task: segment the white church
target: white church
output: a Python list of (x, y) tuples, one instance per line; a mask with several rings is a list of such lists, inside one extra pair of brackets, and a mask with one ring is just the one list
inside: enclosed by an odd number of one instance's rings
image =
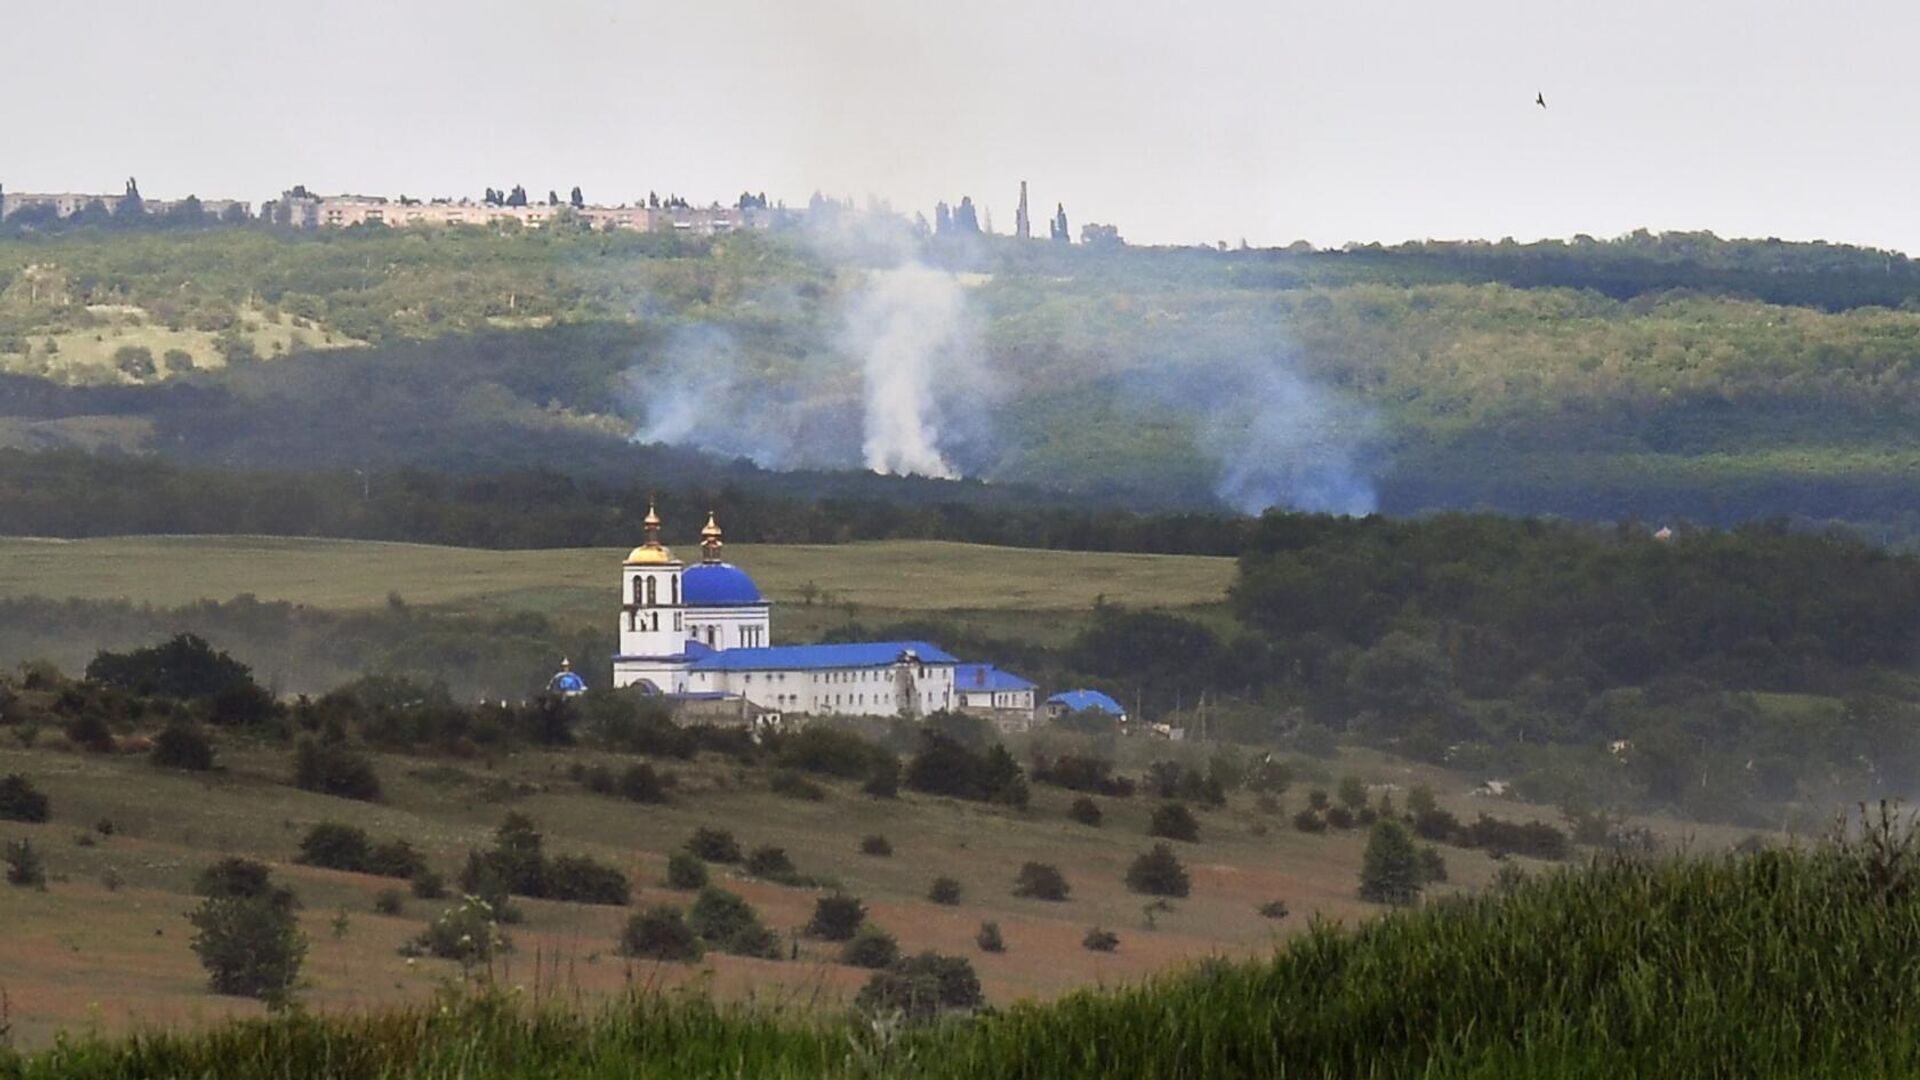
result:
[(619, 651), (614, 658), (613, 685), (635, 686), (685, 701), (744, 701), (772, 720), (784, 714), (875, 717), (918, 716), (956, 707), (956, 658), (927, 642), (903, 641), (777, 647), (771, 643), (770, 607), (749, 575), (721, 559), (722, 531), (711, 514), (701, 533), (701, 562), (687, 567), (660, 540), (660, 518), (651, 506), (645, 520), (646, 542), (632, 551), (621, 565)]

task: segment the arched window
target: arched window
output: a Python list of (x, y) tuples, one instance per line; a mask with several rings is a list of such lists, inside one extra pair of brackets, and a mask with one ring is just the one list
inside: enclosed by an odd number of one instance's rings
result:
[(636, 575), (633, 581), (633, 603), (636, 605), (643, 603), (643, 576)]
[(672, 596), (672, 603), (677, 606), (681, 603), (680, 596), (680, 579), (677, 575), (671, 578)]
[(657, 604), (657, 579), (650, 576), (646, 579), (646, 605), (653, 606)]

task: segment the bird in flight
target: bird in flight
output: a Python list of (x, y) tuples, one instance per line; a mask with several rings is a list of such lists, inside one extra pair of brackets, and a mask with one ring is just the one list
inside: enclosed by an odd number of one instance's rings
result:
[(1538, 92), (1536, 98), (1536, 104), (1542, 108), (1546, 108), (1546, 104), (1543, 92)]

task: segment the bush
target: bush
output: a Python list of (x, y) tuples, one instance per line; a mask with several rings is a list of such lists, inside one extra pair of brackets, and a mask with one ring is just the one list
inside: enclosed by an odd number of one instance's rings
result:
[(497, 926), (500, 912), (482, 898), (469, 896), (457, 906), (447, 909), (414, 940), (413, 946), (439, 958), (456, 960), (465, 966), (488, 963), (496, 955), (511, 948), (511, 941)]
[(1340, 804), (1357, 815), (1363, 808), (1368, 806), (1370, 801), (1367, 786), (1358, 776), (1348, 775), (1341, 778), (1337, 787), (1337, 796)]
[(708, 884), (709, 878), (705, 863), (689, 851), (680, 851), (670, 855), (667, 867), (667, 883), (670, 888), (689, 891), (703, 888)]
[(300, 864), (352, 872), (366, 872), (370, 859), (371, 846), (368, 835), (363, 829), (339, 823), (323, 822), (312, 827), (303, 838), (295, 861)]
[[(1409, 807), (1413, 815), (1413, 830), (1422, 839), (1440, 842), (1453, 842), (1460, 833), (1461, 827), (1457, 818), (1450, 812), (1431, 805), (1415, 809), (1415, 799), (1410, 796)], [(1415, 789), (1416, 796), (1423, 789)]]
[(69, 741), (90, 753), (110, 753), (114, 747), (114, 735), (106, 720), (93, 711), (86, 711), (68, 721), (62, 732)]
[(398, 915), (403, 913), (405, 905), (404, 894), (397, 888), (387, 888), (376, 894), (373, 906), (374, 912), (385, 915)]
[(1182, 803), (1165, 803), (1153, 812), (1148, 834), (1153, 836), (1182, 841), (1197, 841), (1199, 837), (1199, 824), (1189, 809)]
[(895, 938), (880, 928), (865, 924), (841, 950), (840, 962), (847, 965), (871, 969), (884, 969), (899, 960), (899, 947)]
[(941, 876), (934, 879), (928, 894), (928, 900), (943, 905), (957, 905), (962, 900), (962, 884), (952, 877)]
[(1099, 806), (1093, 799), (1084, 796), (1074, 800), (1068, 812), (1070, 819), (1084, 825), (1096, 827), (1101, 826), (1103, 814)]
[(1419, 860), (1420, 876), (1423, 883), (1445, 883), (1448, 879), (1448, 873), (1443, 856), (1435, 847), (1428, 845), (1419, 848)]
[(889, 754), (885, 760), (877, 763), (872, 773), (863, 785), (862, 790), (865, 794), (878, 798), (889, 799), (897, 798), (901, 780), (901, 769), (898, 759)]
[(44, 859), (32, 846), (30, 840), (7, 841), (4, 852), (4, 860), (7, 866), (6, 879), (9, 885), (45, 890), (46, 878)]
[(818, 897), (815, 910), (804, 931), (807, 935), (829, 941), (847, 941), (853, 938), (866, 917), (865, 908), (858, 898), (841, 894)]
[(31, 823), (44, 823), (50, 818), (50, 804), (48, 798), (40, 792), (21, 774), (10, 774), (0, 781), (0, 819)]
[(1285, 900), (1273, 900), (1263, 903), (1258, 909), (1259, 914), (1265, 918), (1277, 920), (1286, 918), (1290, 913), (1290, 908)]
[(969, 1009), (977, 1007), (982, 1000), (978, 979), (966, 959), (927, 952), (915, 957), (901, 960), (872, 976), (855, 998), (855, 1007), (870, 1014), (900, 1013), (914, 1023), (924, 1023), (937, 1017), (942, 1009)]
[(365, 872), (378, 876), (406, 880), (416, 879), (427, 872), (426, 857), (405, 840), (396, 839), (374, 845), (368, 853)]
[(1409, 904), (1418, 899), (1422, 886), (1420, 859), (1408, 831), (1398, 822), (1382, 821), (1374, 826), (1364, 855), (1359, 894), (1362, 899), (1372, 902), (1399, 905)]
[(290, 912), (298, 907), (298, 900), (291, 889), (273, 884), (268, 866), (256, 861), (240, 857), (227, 857), (202, 870), (195, 880), (194, 889), (197, 894), (208, 899), (257, 900)]
[(812, 725), (778, 739), (773, 757), (779, 765), (851, 780), (872, 777), (887, 764), (893, 765), (897, 774), (898, 760), (891, 751), (850, 732), (823, 725)]
[(1298, 831), (1308, 833), (1324, 833), (1327, 828), (1327, 821), (1311, 809), (1304, 809), (1295, 814), (1292, 819), (1292, 824)]
[(193, 771), (207, 771), (213, 767), (215, 754), (211, 739), (196, 726), (181, 720), (175, 720), (167, 725), (156, 737), (148, 760), (157, 767)]
[(1057, 902), (1066, 900), (1070, 891), (1070, 887), (1061, 872), (1050, 864), (1027, 862), (1022, 867), (1018, 874), (1013, 892), (1013, 896), (1034, 898)]
[(738, 895), (710, 885), (701, 891), (688, 914), (689, 925), (701, 939), (722, 951), (738, 955), (777, 959), (779, 954), (778, 938), (761, 923), (758, 915), (748, 902)]
[(1003, 936), (997, 922), (984, 921), (976, 935), (976, 944), (983, 952), (994, 953), (1005, 953), (1006, 947)]
[(645, 763), (635, 763), (622, 772), (618, 782), (618, 793), (627, 800), (643, 803), (663, 803), (666, 798), (665, 784), (652, 767)]
[(1190, 888), (1189, 876), (1169, 845), (1160, 842), (1136, 858), (1127, 872), (1125, 880), (1130, 891), (1147, 895), (1181, 897), (1189, 896)]
[(1521, 823), (1506, 822), (1483, 814), (1473, 824), (1460, 831), (1460, 841), (1467, 846), (1481, 848), (1496, 857), (1512, 854), (1553, 861), (1563, 861), (1571, 856), (1571, 848), (1566, 832), (1552, 825), (1536, 821)]
[(979, 754), (958, 741), (932, 730), (922, 730), (922, 749), (908, 765), (905, 776), (905, 786), (918, 791), (976, 801), (999, 803), (1025, 808), (1029, 795), (1024, 775), (1004, 747), (996, 745)]
[(367, 756), (340, 742), (324, 742), (308, 737), (300, 740), (296, 747), (294, 759), (293, 782), (299, 788), (328, 795), (367, 801), (377, 801), (381, 794), (381, 786), (370, 760)]
[(631, 888), (629, 880), (621, 871), (585, 856), (562, 855), (552, 859), (545, 870), (546, 898), (562, 901), (605, 906), (627, 906), (631, 901)]
[(1091, 757), (1064, 755), (1052, 760), (1037, 758), (1031, 775), (1035, 781), (1082, 792), (1119, 797), (1130, 797), (1134, 791), (1134, 784), (1129, 779), (1111, 777), (1112, 761)]
[(824, 788), (797, 772), (783, 769), (774, 771), (769, 779), (769, 788), (774, 794), (806, 801), (823, 801), (827, 794)]
[(307, 948), (290, 909), (261, 898), (209, 897), (187, 917), (196, 930), (191, 946), (209, 975), (209, 987), (216, 993), (262, 999), (277, 1007), (288, 1002)]
[(860, 851), (865, 855), (880, 857), (890, 857), (893, 853), (893, 848), (890, 841), (884, 835), (874, 834), (863, 838), (860, 844)]
[(744, 868), (749, 875), (780, 883), (794, 883), (798, 877), (795, 866), (783, 848), (771, 846), (764, 846), (754, 850), (746, 859)]
[(1330, 804), (1330, 799), (1326, 790), (1321, 788), (1314, 788), (1309, 791), (1308, 797), (1309, 807), (1316, 811), (1325, 811)]
[(697, 829), (685, 845), (687, 851), (703, 861), (713, 863), (739, 863), (742, 858), (741, 849), (730, 831), (702, 827)]
[(1113, 952), (1117, 950), (1119, 939), (1117, 934), (1096, 926), (1089, 929), (1082, 942), (1082, 947), (1090, 951), (1107, 952)]
[(984, 1000), (979, 981), (970, 961), (962, 957), (927, 951), (898, 962), (893, 969), (912, 975), (924, 975), (933, 978), (938, 986), (941, 1004), (947, 1008), (968, 1009), (979, 1007)]
[(618, 950), (622, 956), (673, 962), (696, 962), (704, 955), (705, 946), (700, 937), (688, 923), (680, 909), (669, 905), (657, 905), (631, 916), (619, 937)]
[(443, 898), (446, 894), (445, 881), (441, 874), (428, 870), (424, 870), (410, 878), (410, 891), (415, 898), (431, 900)]
[(1327, 823), (1332, 826), (1343, 830), (1352, 828), (1355, 824), (1355, 816), (1351, 810), (1344, 805), (1331, 805), (1326, 808), (1324, 812)]

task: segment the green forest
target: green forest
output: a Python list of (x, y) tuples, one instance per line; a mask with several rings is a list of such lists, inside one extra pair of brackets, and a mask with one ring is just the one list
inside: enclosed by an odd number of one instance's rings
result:
[[(1388, 515), (1466, 508), (1594, 520), (1730, 523), (1768, 516), (1851, 524), (1880, 542), (1909, 543), (1920, 528), (1915, 343), (1920, 334), (1920, 269), (1903, 256), (1846, 246), (1639, 233), (1613, 240), (1232, 250), (929, 242), (910, 253), (964, 283), (965, 327), (987, 377), (936, 387), (950, 403), (963, 482), (873, 477), (858, 466), (859, 374), (840, 324), (871, 270), (901, 258), (898, 243), (828, 244), (802, 233), (714, 238), (477, 229), (294, 231), (237, 226), (11, 228), (0, 244), (0, 447), (156, 456), (196, 468), (266, 472), (416, 470), (472, 476), (540, 469), (597, 486), (772, 493), (885, 501), (1219, 512), (1233, 456), (1314, 462), (1330, 446)], [(728, 370), (726, 428), (699, 446), (636, 445), (649, 388), (678, 382), (712, 362)], [(785, 460), (745, 461), (762, 437), (787, 440)], [(1243, 399), (1275, 390), (1275, 411), (1247, 413)], [(104, 509), (82, 531), (124, 531)], [(0, 462), (0, 488), (23, 471), (25, 458)]]

